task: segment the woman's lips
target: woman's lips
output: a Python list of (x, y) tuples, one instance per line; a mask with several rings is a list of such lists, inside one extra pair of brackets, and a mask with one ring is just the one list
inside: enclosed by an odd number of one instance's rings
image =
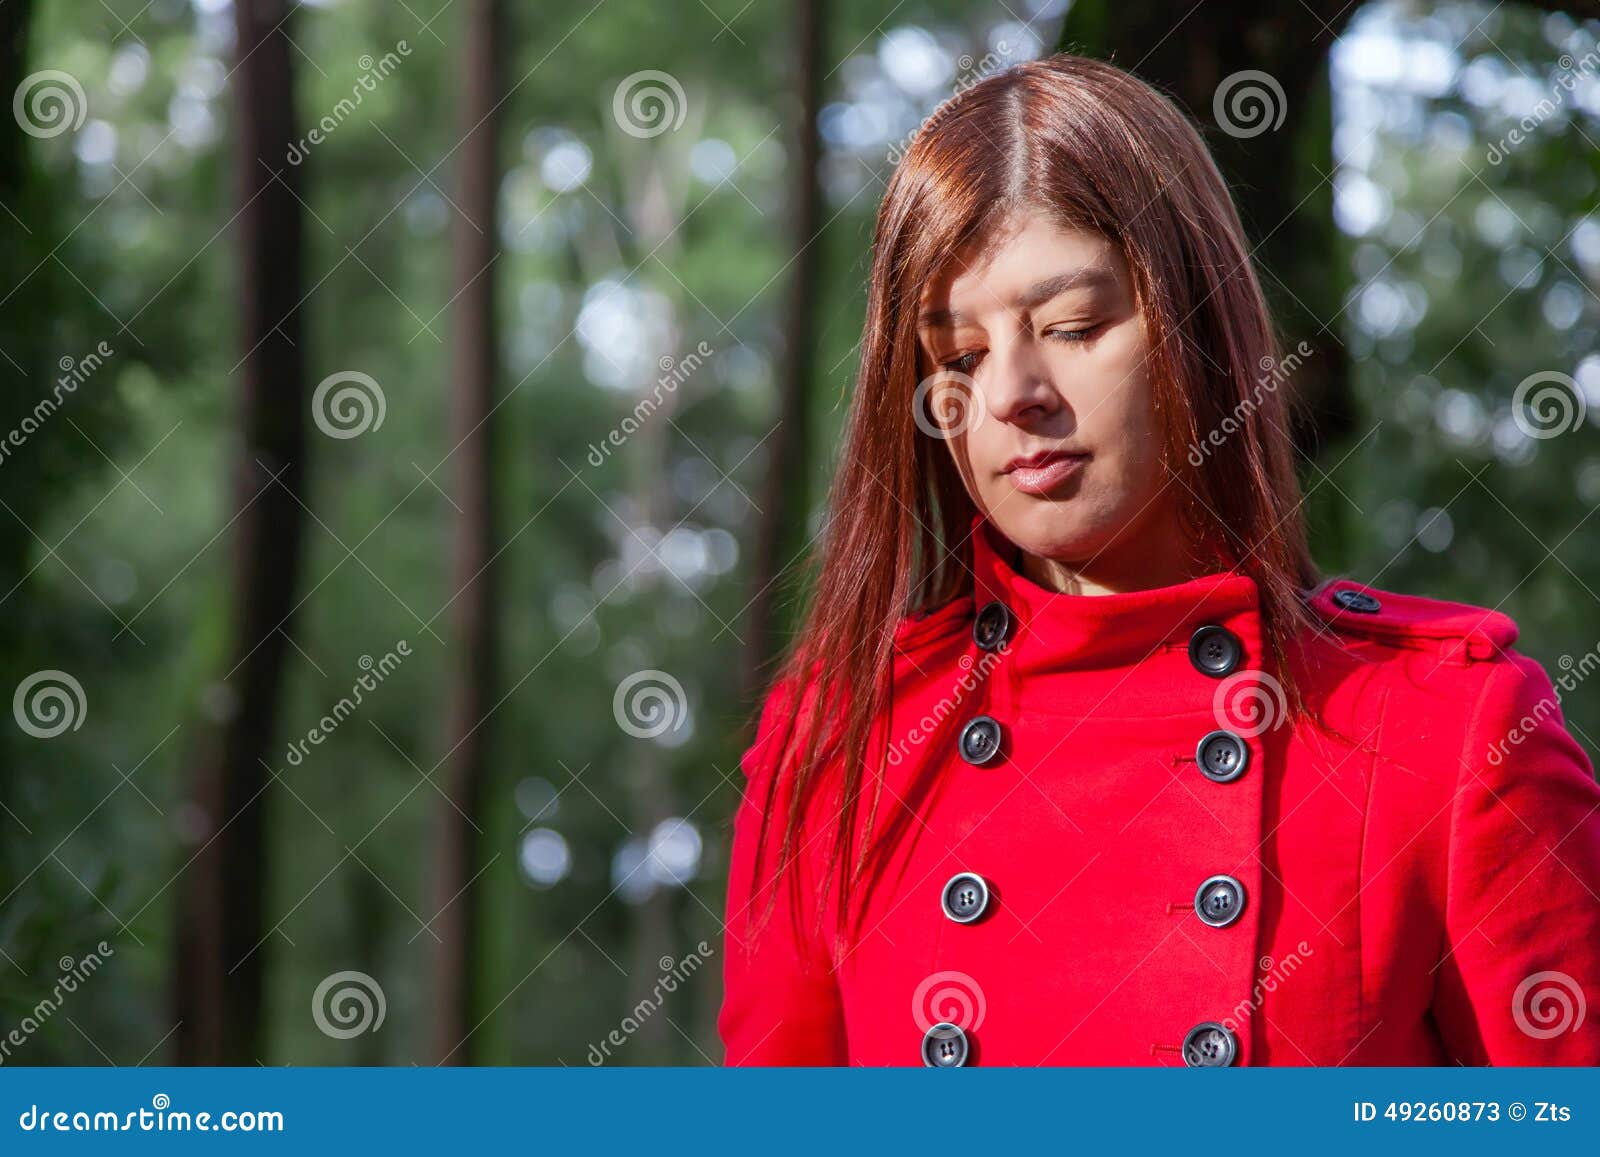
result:
[(1049, 494), (1077, 475), (1089, 459), (1089, 454), (1052, 454), (1036, 462), (1011, 468), (1007, 473), (1015, 489), (1031, 494), (1042, 495)]

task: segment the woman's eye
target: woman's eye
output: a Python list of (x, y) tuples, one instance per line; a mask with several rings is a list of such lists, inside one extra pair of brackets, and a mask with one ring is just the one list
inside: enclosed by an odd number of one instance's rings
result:
[(1065, 329), (1055, 329), (1046, 331), (1045, 336), (1069, 343), (1080, 343), (1086, 341), (1102, 327), (1097, 324), (1087, 327), (1073, 330)]
[(978, 355), (974, 353), (969, 353), (956, 358), (940, 362), (940, 369), (962, 373), (970, 373), (975, 366)]

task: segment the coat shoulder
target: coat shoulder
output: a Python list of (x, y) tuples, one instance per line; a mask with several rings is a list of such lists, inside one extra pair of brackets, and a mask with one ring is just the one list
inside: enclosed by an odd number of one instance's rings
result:
[[(1567, 733), (1559, 699), (1575, 678), (1564, 656), (1561, 676), (1556, 682), (1539, 661), (1515, 648), (1519, 628), (1511, 617), (1492, 608), (1387, 591), (1337, 577), (1318, 586), (1306, 598), (1315, 620), (1301, 653), (1309, 662), (1298, 670), (1314, 697), (1347, 734), (1370, 738), (1385, 761), (1448, 783), (1496, 761), (1537, 731), (1542, 739), (1523, 748), (1516, 765), (1526, 770), (1529, 752), (1542, 745), (1558, 756), (1556, 762), (1587, 768), (1585, 758)], [(1591, 665), (1600, 670), (1600, 651)]]
[(1550, 685), (1539, 665), (1513, 648), (1520, 632), (1512, 617), (1492, 608), (1379, 588), (1336, 576), (1305, 593), (1305, 602), (1311, 614), (1310, 628), (1302, 634), (1297, 672), (1315, 701), (1346, 735), (1373, 737), (1381, 749), (1413, 766), (1430, 766), (1438, 752), (1462, 753), (1473, 744), (1469, 734), (1474, 726), (1496, 727), (1484, 718), (1488, 701), (1513, 688), (1516, 701), (1536, 696)]
[(1518, 637), (1518, 627), (1511, 617), (1495, 609), (1419, 595), (1384, 590), (1337, 576), (1326, 580), (1305, 594), (1305, 601), (1322, 633), (1346, 642), (1411, 651), (1431, 651), (1442, 663), (1458, 666), (1505, 659)]

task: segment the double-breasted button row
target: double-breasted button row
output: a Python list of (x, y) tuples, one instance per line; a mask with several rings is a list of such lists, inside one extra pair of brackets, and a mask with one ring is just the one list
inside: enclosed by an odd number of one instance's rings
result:
[[(1236, 671), (1243, 659), (1243, 645), (1235, 634), (1218, 624), (1205, 624), (1193, 631), (1187, 651), (1192, 665), (1203, 675), (1221, 679)], [(1250, 749), (1240, 736), (1226, 728), (1209, 732), (1197, 743), (1196, 760), (1202, 774), (1215, 783), (1230, 783), (1244, 774), (1249, 763)], [(1194, 910), (1201, 920), (1211, 927), (1224, 928), (1238, 920), (1246, 904), (1246, 892), (1241, 882), (1229, 875), (1215, 875), (1203, 881), (1195, 893)], [(1225, 1067), (1233, 1064), (1239, 1051), (1236, 1035), (1221, 1023), (1208, 1021), (1193, 1026), (1184, 1037), (1181, 1050), (1186, 1067)]]
[[(987, 715), (979, 715), (966, 724), (958, 738), (958, 751), (962, 759), (972, 765), (981, 766), (991, 763), (1000, 756), (1004, 730), (998, 721)], [(1011, 635), (1015, 618), (1005, 603), (1000, 601), (990, 601), (975, 616), (972, 631), (975, 645), (982, 651), (991, 652), (999, 650)]]
[[(989, 885), (982, 875), (970, 871), (962, 871), (951, 877), (946, 883), (941, 893), (940, 902), (943, 913), (948, 919), (960, 924), (970, 924), (980, 919), (989, 908), (991, 896)], [(964, 1029), (952, 1023), (944, 1022), (933, 1026), (925, 1032), (921, 1047), (924, 1064), (930, 1067), (955, 1067), (965, 1065), (971, 1056), (972, 1043)]]
[[(944, 917), (959, 924), (970, 924), (982, 918), (989, 908), (991, 897), (989, 883), (978, 873), (963, 870), (951, 877), (941, 891), (940, 904)], [(967, 1064), (973, 1052), (972, 1041), (962, 1026), (942, 1021), (926, 1030), (921, 1043), (923, 1064), (929, 1067), (959, 1067)], [(973, 766), (986, 766), (1000, 758), (1005, 732), (997, 720), (987, 715), (977, 715), (964, 726), (957, 740), (958, 755)], [(983, 652), (995, 652), (1001, 649), (1012, 633), (1015, 623), (1014, 616), (1003, 602), (991, 601), (978, 612), (972, 627), (974, 644)]]

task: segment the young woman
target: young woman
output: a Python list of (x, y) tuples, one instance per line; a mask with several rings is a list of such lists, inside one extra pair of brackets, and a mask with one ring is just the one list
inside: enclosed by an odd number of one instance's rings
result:
[(1130, 75), (1097, 61), (1060, 55), (991, 77), (946, 104), (919, 135), (890, 181), (878, 219), (861, 365), (809, 617), (761, 715), (734, 830), (721, 1028), (729, 1064), (1128, 1065), (1600, 1064), (1600, 890), (1600, 790), (1541, 666), (1512, 649), (1517, 627), (1501, 612), (1318, 578), (1308, 553), (1286, 425), (1292, 359), (1277, 349), (1240, 221), (1201, 138), (1172, 104)]

